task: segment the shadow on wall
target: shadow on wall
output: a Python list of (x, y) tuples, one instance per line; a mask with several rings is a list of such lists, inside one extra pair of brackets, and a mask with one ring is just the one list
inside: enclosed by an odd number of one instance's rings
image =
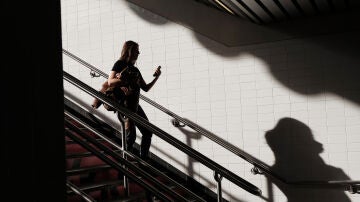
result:
[[(178, 23), (194, 31), (194, 36), (208, 51), (226, 58), (237, 57), (243, 54), (250, 54), (264, 62), (269, 69), (268, 70), (276, 80), (290, 90), (304, 95), (317, 96), (323, 93), (332, 93), (360, 105), (360, 82), (357, 81), (360, 74), (360, 53), (358, 49), (360, 45), (359, 33), (360, 29), (357, 22), (360, 18), (359, 12), (344, 12), (339, 14), (306, 19), (289, 21), (273, 25), (261, 26), (238, 19), (202, 5), (198, 6), (190, 1), (184, 0), (175, 4), (164, 0), (160, 2), (132, 0), (128, 1), (147, 8), (153, 12), (160, 13), (164, 18), (156, 18), (150, 16), (150, 11), (146, 12), (141, 8), (129, 3), (130, 8), (143, 19), (157, 25), (166, 25), (165, 18), (168, 23)], [(238, 43), (237, 47), (229, 47), (229, 39), (234, 41), (241, 40), (250, 45), (262, 43), (259, 47), (242, 45)], [(285, 40), (297, 38), (290, 46)]]
[(140, 17), (144, 20), (153, 24), (158, 25), (164, 25), (168, 23), (168, 20), (164, 19), (164, 18), (150, 12), (146, 12), (146, 10), (144, 8), (131, 6), (130, 7), (132, 10), (134, 12)]
[[(307, 125), (295, 119), (289, 118), (282, 118), (273, 129), (269, 131), (265, 134), (265, 138), (268, 144), (274, 153), (275, 157), (275, 163), (270, 169), (290, 182), (295, 181), (320, 181), (343, 180), (349, 180), (349, 177), (340, 169), (326, 164), (322, 158), (319, 155), (323, 150), (322, 144), (314, 140), (311, 130)], [(291, 187), (281, 182), (273, 181), (273, 182), (286, 196), (289, 202), (319, 201), (336, 202), (350, 202), (350, 200), (344, 192), (344, 191), (336, 189), (316, 189)]]
[[(216, 190), (217, 186), (217, 185), (214, 181), (203, 176), (203, 174), (199, 172), (193, 171), (193, 179), (198, 179), (198, 181), (202, 181), (204, 183), (201, 183), (211, 190)], [(169, 152), (157, 147), (152, 145), (153, 148), (158, 152), (165, 156), (173, 162), (182, 167), (180, 168), (188, 169), (189, 167), (188, 165), (183, 162), (181, 162), (177, 159), (171, 154)], [(232, 195), (229, 191), (223, 190), (222, 191), (223, 194), (228, 196), (230, 201), (242, 202), (244, 200), (237, 198), (238, 197)]]
[(304, 39), (298, 39), (293, 45), (281, 44), (275, 47), (262, 48), (255, 50), (241, 50), (238, 48), (228, 48), (220, 44), (198, 34), (196, 36), (200, 43), (209, 50), (224, 57), (228, 57), (237, 56), (244, 53), (252, 55), (265, 63), (274, 79), (290, 90), (303, 95), (318, 96), (327, 93), (335, 94), (352, 102), (360, 106), (360, 82), (358, 82), (358, 75), (360, 75), (360, 52), (357, 50), (360, 45), (359, 32), (346, 33), (320, 36)]
[[(175, 127), (186, 136), (186, 145), (192, 147), (192, 139), (196, 139), (197, 140), (202, 138), (202, 134), (193, 130), (189, 130), (184, 128), (185, 126), (180, 123), (175, 119), (171, 121), (174, 126)], [(198, 177), (202, 179), (200, 180), (207, 182), (207, 186), (210, 188), (215, 189), (217, 185), (212, 181), (207, 180), (199, 173), (194, 172), (194, 162), (198, 162), (190, 157), (188, 157), (188, 163), (186, 167), (188, 171), (189, 176), (193, 177), (191, 178)], [(222, 190), (222, 192), (228, 196), (230, 201), (236, 201), (240, 202), (242, 201), (232, 194), (226, 191)], [(220, 139), (226, 144), (227, 142), (216, 136), (219, 140)], [(172, 160), (177, 161), (177, 160), (172, 157), (169, 156)], [(196, 127), (201, 128), (201, 127), (197, 125), (196, 126)], [(191, 122), (191, 121), (186, 119), (186, 121)], [(195, 125), (196, 124), (192, 122), (192, 124), (194, 124)], [(211, 134), (209, 134), (213, 136), (215, 135)], [(202, 128), (204, 131), (205, 129)]]
[[(189, 119), (183, 118), (184, 120), (188, 125), (181, 123), (178, 120), (174, 119), (172, 121), (173, 126), (178, 128), (180, 132), (182, 132), (184, 135), (189, 136), (186, 140), (197, 139), (201, 139), (204, 133), (206, 133), (207, 138), (210, 138), (209, 139), (226, 148), (229, 148), (229, 151), (233, 152), (233, 153), (251, 164), (255, 162), (256, 162), (257, 165), (262, 165), (265, 169), (269, 170), (271, 166), (269, 166), (263, 162), (249, 154), (239, 148), (216, 135), (210, 131), (191, 121)], [(228, 194), (230, 201), (241, 201), (233, 194)], [(189, 126), (190, 128), (190, 124), (192, 129), (190, 130), (184, 129), (185, 126)], [(198, 130), (203, 132), (197, 132), (193, 127), (197, 128)], [(210, 184), (211, 186), (216, 187), (214, 183)], [(261, 197), (263, 199), (267, 201), (270, 201), (265, 198)], [(190, 146), (192, 145), (186, 144)], [(189, 161), (189, 165), (191, 165), (190, 163)], [(222, 191), (225, 193), (227, 192)], [(200, 174), (199, 177), (201, 177)]]
[[(197, 140), (201, 139), (201, 135), (200, 133), (188, 130), (181, 126), (177, 128), (179, 129), (179, 131), (183, 133), (185, 135), (186, 139), (186, 145), (190, 147), (192, 147), (192, 140)], [(192, 177), (194, 177), (194, 162), (196, 162), (196, 160), (195, 160), (189, 156), (188, 157), (188, 162), (187, 167), (188, 175)], [(171, 121), (173, 122), (172, 123), (176, 125), (177, 123), (175, 119)]]

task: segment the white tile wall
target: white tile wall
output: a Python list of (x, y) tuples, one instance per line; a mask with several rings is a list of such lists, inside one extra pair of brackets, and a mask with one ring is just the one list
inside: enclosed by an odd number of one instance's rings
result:
[[(158, 65), (162, 65), (162, 75), (151, 91), (143, 94), (175, 113), (196, 123), (217, 135), (221, 138), (271, 166), (275, 163), (276, 157), (266, 142), (264, 136), (267, 131), (273, 129), (281, 118), (290, 117), (303, 123), (311, 129), (315, 141), (320, 142), (325, 150), (319, 155), (326, 165), (339, 168), (351, 179), (360, 180), (360, 103), (327, 90), (328, 84), (338, 82), (339, 88), (343, 91), (359, 97), (360, 91), (331, 76), (329, 81), (323, 77), (328, 67), (339, 67), (335, 74), (343, 72), (342, 67), (359, 67), (359, 61), (337, 53), (321, 45), (320, 42), (331, 44), (331, 40), (336, 40), (336, 36), (327, 36), (310, 39), (298, 39), (231, 48), (225, 47), (190, 30), (125, 1), (115, 0), (61, 0), (63, 48), (78, 56), (107, 73), (119, 56), (123, 42), (127, 40), (134, 40), (140, 43), (140, 54), (137, 64), (147, 82), (151, 81), (153, 71)], [(269, 197), (267, 181), (263, 176), (255, 176), (250, 173), (251, 165), (235, 155), (217, 145), (205, 137), (191, 139), (192, 146), (221, 165), (251, 182), (263, 190), (264, 198)], [(189, 158), (154, 135), (151, 151), (168, 161), (184, 172), (189, 173)], [(142, 101), (141, 102), (151, 122), (185, 143), (191, 140), (170, 124), (171, 118)], [(91, 78), (87, 69), (82, 68), (79, 64), (64, 56), (64, 70), (98, 90), (105, 78)], [(223, 181), (224, 196), (231, 201), (265, 201), (248, 193), (225, 179)], [(194, 178), (216, 191), (215, 183), (212, 171), (197, 162), (191, 163)], [(67, 93), (90, 105), (93, 99), (65, 81), (64, 86)], [(100, 108), (93, 113), (118, 127), (116, 116)], [(273, 201), (286, 201), (286, 195), (273, 184)], [(360, 201), (359, 196), (348, 195), (352, 201)], [(199, 37), (210, 44), (199, 42)], [(304, 149), (311, 145), (299, 145)]]

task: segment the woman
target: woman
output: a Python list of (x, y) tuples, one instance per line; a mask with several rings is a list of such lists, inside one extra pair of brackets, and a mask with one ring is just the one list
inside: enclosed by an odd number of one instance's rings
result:
[[(134, 66), (137, 60), (139, 53), (139, 45), (135, 42), (130, 40), (125, 42), (123, 46), (121, 54), (120, 59), (116, 61), (109, 75), (108, 80), (108, 85), (115, 87), (120, 87), (124, 92), (126, 96), (124, 103), (125, 107), (134, 112), (138, 115), (147, 120), (149, 120), (139, 104), (140, 88), (147, 93), (152, 87), (158, 79), (161, 73), (160, 68), (157, 68), (154, 74), (154, 79), (150, 83), (146, 83), (143, 78), (138, 68)], [(152, 132), (139, 125), (137, 125), (131, 120), (127, 118), (125, 122), (126, 139), (127, 151), (132, 152), (133, 148), (136, 138), (136, 130), (135, 126), (139, 129), (142, 134), (142, 137), (140, 149), (140, 157), (145, 160), (147, 160), (150, 147), (151, 143)], [(118, 118), (120, 119), (122, 115), (118, 113)]]

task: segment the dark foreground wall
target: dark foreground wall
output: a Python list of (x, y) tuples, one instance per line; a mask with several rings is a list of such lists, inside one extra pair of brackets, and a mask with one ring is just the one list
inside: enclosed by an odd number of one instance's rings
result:
[(0, 102), (1, 110), (1, 139), (0, 143), (1, 155), (1, 198), (10, 201), (35, 201), (39, 202), (58, 201), (65, 201), (65, 172), (63, 122), (63, 89), (62, 70), (61, 37), (60, 0), (44, 0), (40, 1), (1, 1), (1, 28), (2, 32), (1, 51), (1, 74), (0, 78), (1, 92)]

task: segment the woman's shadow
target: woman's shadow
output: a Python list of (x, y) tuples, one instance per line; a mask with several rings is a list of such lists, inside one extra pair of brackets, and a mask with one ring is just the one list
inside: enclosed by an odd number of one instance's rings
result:
[[(349, 180), (349, 177), (340, 169), (326, 164), (319, 154), (323, 151), (323, 147), (321, 143), (317, 142), (314, 138), (310, 128), (303, 123), (295, 119), (289, 118), (282, 118), (273, 129), (269, 131), (265, 134), (265, 138), (268, 144), (274, 153), (275, 157), (275, 162), (271, 169), (271, 170), (279, 175), (288, 182), (303, 181), (320, 181)], [(289, 202), (319, 201), (336, 202), (350, 202), (350, 200), (343, 190), (339, 189), (328, 189), (319, 187), (307, 188), (300, 188), (296, 186), (289, 186), (289, 185), (276, 180), (272, 180), (269, 178), (285, 195)]]

